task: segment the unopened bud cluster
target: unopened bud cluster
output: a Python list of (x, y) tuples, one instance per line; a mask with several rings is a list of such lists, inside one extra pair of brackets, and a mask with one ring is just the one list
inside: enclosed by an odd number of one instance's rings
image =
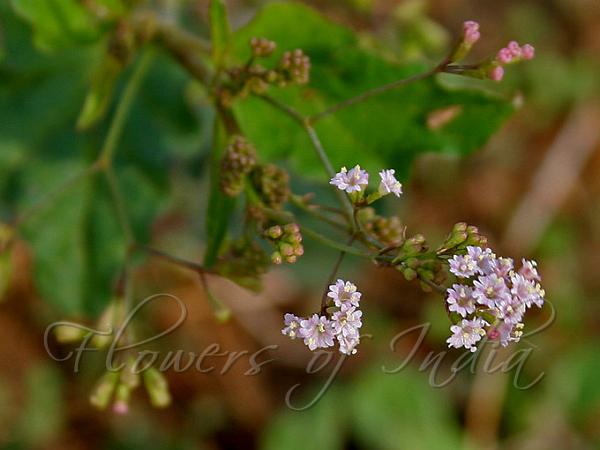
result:
[(112, 402), (112, 410), (115, 414), (124, 415), (128, 413), (132, 392), (141, 385), (141, 378), (143, 378), (145, 388), (152, 405), (157, 408), (163, 408), (169, 406), (171, 402), (171, 397), (166, 379), (162, 373), (155, 368), (151, 367), (139, 370), (134, 359), (130, 358), (120, 370), (107, 370), (98, 381), (90, 396), (90, 403), (99, 410), (105, 410)]
[[(525, 60), (529, 60), (533, 59), (535, 55), (535, 48), (529, 44), (521, 46), (515, 41), (511, 41), (508, 45), (497, 53), (496, 57), (472, 66), (447, 65), (443, 71), (479, 78), (487, 78), (497, 81), (502, 81), (505, 72), (504, 66)], [(466, 21), (463, 25), (463, 34), (459, 43), (450, 58), (452, 63), (462, 60), (470, 51), (473, 46), (480, 38), (479, 24), (474, 21)]]
[(279, 71), (282, 79), (278, 80), (280, 85), (293, 84), (304, 84), (308, 83), (310, 74), (310, 68), (311, 66), (309, 57), (300, 49), (297, 49), (293, 51), (286, 51), (282, 56), (279, 67)]
[(263, 204), (268, 207), (274, 209), (279, 209), (288, 199), (290, 193), (289, 186), (289, 175), (287, 171), (273, 164), (265, 164), (256, 167), (252, 174), (252, 182), (255, 189), (260, 197)]
[(275, 251), (271, 254), (271, 259), (274, 264), (281, 264), (282, 262), (295, 263), (298, 257), (304, 255), (304, 249), (302, 243), (302, 235), (300, 231), (300, 227), (295, 223), (290, 223), (282, 226), (276, 225), (265, 230), (264, 235), (275, 247)]
[(226, 149), (221, 162), (220, 183), (221, 188), (228, 196), (237, 196), (243, 191), (246, 176), (250, 173), (256, 164), (256, 152), (255, 147), (242, 136), (237, 135), (233, 137), (232, 141)]
[(276, 50), (277, 44), (273, 41), (263, 38), (253, 37), (250, 41), (250, 46), (254, 57), (268, 57)]
[(231, 80), (222, 86), (219, 92), (220, 102), (229, 107), (235, 98), (243, 98), (252, 93), (263, 95), (271, 84), (282, 87), (295, 84), (301, 85), (309, 82), (311, 65), (309, 57), (300, 49), (284, 52), (279, 62), (274, 67), (268, 68), (254, 61), (258, 58), (266, 58), (272, 55), (277, 47), (276, 43), (265, 38), (253, 37), (250, 41), (252, 56), (249, 62), (245, 66), (234, 67), (226, 70)]
[(437, 255), (452, 254), (456, 254), (470, 246), (487, 247), (487, 238), (479, 232), (479, 229), (475, 226), (469, 225), (463, 222), (460, 222), (455, 224), (452, 230), (442, 244), (437, 250)]
[(233, 280), (246, 287), (253, 289), (260, 287), (260, 277), (266, 273), (271, 262), (269, 257), (260, 245), (253, 241), (246, 239), (241, 239), (231, 243), (228, 249), (221, 258), (218, 267), (218, 272), (223, 276)]
[(395, 216), (387, 217), (376, 215), (373, 208), (366, 208), (360, 211), (359, 218), (364, 225), (366, 231), (380, 242), (389, 246), (394, 245), (398, 246), (403, 244), (405, 240), (406, 227), (402, 222), (399, 217)]

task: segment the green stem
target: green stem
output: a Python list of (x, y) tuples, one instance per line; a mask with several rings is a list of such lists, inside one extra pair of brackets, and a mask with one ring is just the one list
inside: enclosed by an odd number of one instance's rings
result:
[(132, 227), (125, 206), (125, 202), (118, 185), (118, 181), (113, 168), (111, 165), (105, 167), (104, 171), (111, 193), (115, 209), (116, 216), (127, 242), (128, 247), (135, 243), (135, 239)]
[(350, 98), (330, 107), (323, 111), (314, 115), (309, 118), (310, 123), (315, 123), (325, 117), (335, 113), (340, 110), (366, 100), (370, 98), (405, 85), (414, 82), (425, 79), (444, 70), (448, 64), (448, 59), (445, 59), (442, 63), (425, 72), (411, 76), (407, 78), (395, 81), (366, 91), (354, 97)]
[[(335, 172), (331, 163), (314, 128), (310, 124), (307, 120), (304, 123), (304, 127), (309, 136), (311, 142), (327, 174), (330, 179), (335, 176)], [(348, 222), (354, 230), (353, 213), (353, 206), (345, 193), (334, 186), (332, 186), (344, 210)]]
[(109, 166), (112, 162), (118, 141), (122, 133), (125, 122), (131, 108), (134, 99), (140, 87), (143, 78), (148, 69), (153, 58), (154, 53), (152, 49), (147, 48), (142, 54), (134, 71), (126, 86), (111, 123), (99, 157), (100, 164), (104, 167)]
[(305, 226), (301, 227), (302, 234), (307, 236), (323, 244), (340, 251), (357, 256), (371, 259), (373, 256), (372, 254), (364, 252), (348, 245), (343, 244), (328, 238), (313, 230)]

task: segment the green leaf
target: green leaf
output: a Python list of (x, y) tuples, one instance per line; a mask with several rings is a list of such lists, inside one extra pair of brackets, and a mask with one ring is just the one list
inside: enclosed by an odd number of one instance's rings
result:
[(412, 449), (447, 450), (462, 448), (457, 425), (452, 415), (451, 404), (446, 395), (446, 390), (434, 389), (428, 385), (424, 375), (408, 368), (396, 374), (385, 374), (380, 367), (374, 367), (355, 381), (349, 390), (352, 406), (352, 429), (363, 448), (378, 450), (392, 450), (400, 448)]
[(89, 90), (77, 122), (77, 129), (84, 130), (90, 128), (103, 118), (113, 97), (114, 86), (117, 79), (123, 68), (122, 63), (112, 56), (107, 53), (101, 60), (93, 76)]
[(216, 262), (226, 236), (228, 223), (235, 207), (235, 199), (224, 194), (221, 189), (219, 181), (220, 177), (220, 163), (226, 144), (226, 134), (220, 119), (215, 119), (215, 125), (213, 139), (213, 150), (211, 154), (210, 173), (209, 172), (210, 183), (210, 187), (206, 218), (207, 245), (205, 254), (204, 263), (206, 267), (212, 267)]
[[(405, 178), (415, 157), (424, 152), (440, 152), (456, 154), (467, 154), (482, 146), (514, 109), (509, 101), (479, 86), (475, 88), (451, 85), (446, 78), (437, 77), (403, 86), (342, 110), (318, 122), (316, 128), (334, 167), (348, 166), (358, 163), (372, 170), (393, 166)], [(430, 65), (418, 63), (400, 63), (387, 60), (361, 47), (359, 40), (353, 31), (326, 19), (308, 7), (293, 3), (274, 4), (265, 7), (254, 20), (234, 34), (233, 56), (240, 65), (250, 56), (249, 39), (253, 36), (261, 36), (278, 42), (278, 52), (263, 64), (268, 67), (274, 65), (283, 51), (300, 48), (311, 57), (311, 82), (303, 87), (270, 88), (269, 95), (307, 115), (316, 113), (341, 101), (375, 87), (425, 71)], [(257, 146), (260, 156), (269, 160), (291, 159), (296, 168), (303, 173), (322, 174), (305, 132), (290, 118), (259, 99), (251, 97), (235, 103), (235, 111), (242, 129)], [(454, 111), (450, 118), (432, 127), (427, 121), (444, 110)]]
[(79, 44), (93, 42), (101, 35), (92, 17), (77, 0), (12, 0), (12, 4), (15, 11), (31, 24), (35, 32), (35, 37), (34, 41), (37, 47), (46, 51), (50, 51)]
[(343, 419), (342, 413), (345, 408), (345, 402), (340, 390), (334, 388), (327, 390), (324, 396), (314, 406), (303, 411), (294, 411), (286, 408), (276, 416), (266, 429), (262, 437), (261, 450), (304, 450), (313, 446), (307, 444), (307, 439), (315, 443), (315, 447), (330, 450), (338, 450), (343, 448), (343, 435), (341, 427)]
[(224, 0), (211, 0), (209, 8), (210, 32), (213, 56), (213, 61), (216, 67), (222, 67), (228, 52), (230, 41), (230, 36), (231, 32), (227, 14), (226, 6)]

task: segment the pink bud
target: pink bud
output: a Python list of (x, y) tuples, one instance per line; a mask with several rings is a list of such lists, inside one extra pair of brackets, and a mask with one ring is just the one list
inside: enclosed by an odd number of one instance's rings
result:
[(515, 41), (512, 41), (506, 46), (514, 57), (520, 57), (522, 53), (522, 50), (519, 44)]
[(522, 48), (522, 55), (524, 59), (529, 60), (533, 59), (535, 55), (535, 49), (532, 45), (528, 44), (524, 44)]
[(504, 75), (504, 68), (500, 66), (495, 66), (494, 68), (490, 70), (489, 74), (489, 78), (493, 80), (498, 82), (501, 81)]
[(503, 65), (508, 64), (512, 61), (513, 57), (513, 55), (511, 51), (507, 48), (502, 48), (498, 53), (496, 57), (496, 59), (499, 63)]
[(492, 340), (496, 340), (500, 337), (500, 333), (496, 327), (491, 327), (488, 332), (487, 335), (488, 339)]
[(479, 25), (477, 22), (471, 21), (466, 21), (463, 25), (463, 39), (466, 44), (472, 45), (480, 39)]
[(113, 404), (113, 408), (112, 408), (114, 413), (120, 415), (124, 415), (128, 414), (129, 408), (128, 404), (124, 401), (117, 401)]

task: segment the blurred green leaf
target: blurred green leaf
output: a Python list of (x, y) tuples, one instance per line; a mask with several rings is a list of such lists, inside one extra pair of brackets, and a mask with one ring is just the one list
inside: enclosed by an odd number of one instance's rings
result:
[[(509, 101), (482, 89), (450, 85), (436, 78), (410, 84), (350, 107), (320, 121), (316, 128), (335, 167), (348, 166), (358, 163), (372, 170), (387, 166), (394, 166), (404, 178), (415, 156), (426, 151), (466, 154), (482, 146), (514, 109)], [(276, 4), (266, 6), (250, 24), (234, 33), (233, 53), (238, 63), (243, 63), (250, 56), (249, 39), (253, 36), (262, 36), (277, 42), (281, 51), (302, 48), (311, 58), (311, 82), (305, 87), (271, 88), (270, 94), (282, 102), (292, 106), (305, 114), (313, 114), (340, 101), (354, 96), (364, 91), (426, 70), (428, 65), (417, 63), (396, 64), (360, 48), (358, 39), (353, 31), (331, 22), (306, 6), (292, 3)], [(317, 159), (304, 132), (288, 117), (259, 99), (251, 98), (236, 103), (235, 110), (242, 128), (256, 144), (262, 157), (266, 159), (279, 159), (290, 158), (298, 169), (305, 173), (320, 173)], [(454, 108), (455, 114), (447, 121), (434, 127), (428, 125), (428, 117), (445, 108)], [(279, 56), (275, 54), (265, 65), (274, 64)]]
[(46, 445), (61, 432), (64, 419), (64, 414), (62, 392), (62, 380), (60, 372), (50, 366), (39, 365), (29, 370), (25, 379), (26, 394), (24, 408), (19, 421), (16, 432), (18, 441), (22, 443), (25, 448), (38, 448)]
[(211, 43), (213, 54), (213, 61), (216, 67), (221, 67), (225, 60), (230, 42), (230, 27), (227, 15), (227, 11), (225, 3), (223, 0), (211, 0), (209, 8), (210, 29)]
[(101, 60), (92, 78), (90, 87), (81, 112), (77, 121), (77, 129), (84, 130), (93, 126), (103, 118), (113, 97), (113, 91), (117, 78), (123, 69), (123, 64), (108, 53)]
[(446, 396), (447, 392), (441, 389), (434, 389), (427, 384), (426, 377), (408, 368), (397, 374), (384, 374), (379, 367), (374, 367), (355, 382), (350, 391), (353, 417), (352, 422), (353, 432), (364, 448), (375, 450), (417, 449), (440, 450), (462, 449), (457, 425), (452, 415), (451, 403)]
[(39, 49), (49, 51), (84, 43), (94, 42), (100, 34), (91, 16), (78, 0), (11, 0), (15, 11), (30, 23), (35, 32), (34, 42)]
[(225, 131), (219, 119), (215, 119), (215, 124), (213, 138), (213, 148), (211, 156), (210, 171), (210, 187), (206, 217), (207, 246), (205, 254), (204, 263), (207, 267), (211, 267), (215, 264), (225, 238), (229, 221), (235, 206), (235, 199), (224, 194), (220, 187), (220, 167), (221, 159), (227, 143), (226, 138)]
[(313, 447), (331, 450), (343, 449), (344, 440), (342, 427), (344, 418), (343, 414), (345, 401), (341, 391), (333, 388), (328, 390), (316, 405), (303, 411), (294, 411), (286, 408), (271, 422), (265, 431), (260, 446), (261, 450), (303, 450)]

